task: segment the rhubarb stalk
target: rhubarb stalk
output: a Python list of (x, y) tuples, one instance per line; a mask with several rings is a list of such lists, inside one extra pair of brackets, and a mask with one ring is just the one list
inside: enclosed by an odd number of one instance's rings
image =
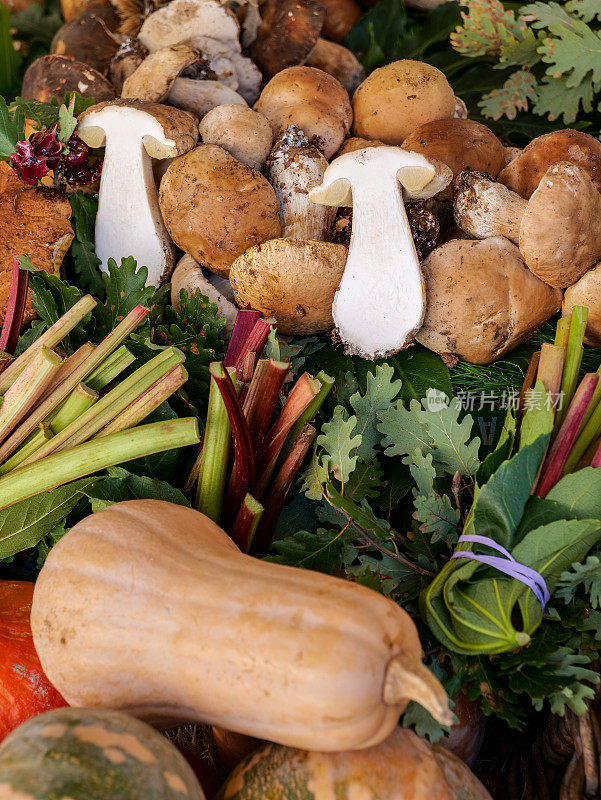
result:
[(552, 446), (545, 460), (536, 492), (539, 497), (544, 498), (558, 481), (561, 476), (577, 436), (583, 420), (599, 380), (599, 376), (595, 373), (588, 373), (583, 379), (575, 394)]
[(198, 422), (194, 417), (153, 423), (117, 433), (99, 440), (92, 440), (67, 451), (56, 453), (40, 461), (21, 467), (0, 478), (0, 510), (30, 497), (98, 472), (111, 466), (168, 450), (179, 448), (199, 443)]
[(225, 486), (230, 444), (231, 429), (227, 410), (215, 379), (211, 377), (206, 425), (203, 438), (203, 444), (200, 456), (200, 462), (196, 501), (196, 508), (215, 522), (219, 524)]
[(563, 317), (557, 322), (555, 341), (555, 345), (567, 348), (569, 338), (571, 323), (571, 316)]
[(591, 466), (596, 468), (601, 467), (601, 444), (600, 444), (592, 460), (591, 465)]
[(321, 385), (318, 393), (304, 411), (292, 428), (286, 439), (282, 451), (282, 456), (286, 456), (305, 425), (309, 423), (313, 422), (335, 382), (334, 378), (328, 375), (322, 370), (316, 375), (315, 380)]
[(244, 552), (249, 551), (263, 512), (265, 508), (251, 494), (247, 494), (239, 510), (230, 532), (230, 536), (237, 546)]
[(124, 345), (122, 345), (105, 359), (86, 379), (86, 384), (91, 388), (100, 391), (108, 385), (135, 361), (135, 355)]
[(259, 318), (254, 326), (247, 339), (243, 350), (239, 355), (235, 365), (237, 375), (240, 380), (243, 370), (247, 353), (251, 352), (259, 354), (263, 351), (271, 330), (275, 324), (276, 320), (272, 318), (265, 319)]
[(12, 264), (11, 281), (5, 317), (0, 338), (0, 350), (12, 355), (16, 348), (22, 325), (26, 305), (29, 280), (29, 271), (20, 269), (18, 258), (13, 257)]
[(91, 342), (86, 342), (76, 351), (70, 356), (64, 360), (60, 368), (54, 377), (50, 385), (46, 391), (43, 398), (44, 401), (62, 384), (90, 357), (91, 353), (95, 350), (95, 346)]
[(53, 434), (56, 435), (67, 427), (98, 401), (99, 397), (98, 392), (89, 388), (85, 383), (80, 383), (73, 391), (60, 407), (50, 418), (48, 422)]
[(250, 309), (240, 309), (237, 314), (233, 330), (223, 362), (225, 367), (235, 367), (240, 356), (248, 350), (246, 346), (247, 341), (256, 323), (261, 317), (261, 313)]
[(520, 423), (523, 416), (524, 408), (524, 400), (527, 392), (534, 387), (540, 360), (541, 351), (537, 351), (532, 354), (518, 398), (516, 412), (518, 423)]
[(537, 379), (541, 380), (546, 390), (552, 401), (553, 410), (555, 411), (559, 402), (561, 385), (565, 355), (565, 351), (563, 347), (547, 343), (544, 343), (541, 348)]
[(5, 474), (16, 468), (53, 436), (52, 432), (48, 425), (40, 426), (28, 437), (20, 448), (5, 462), (0, 467), (0, 476)]
[(568, 474), (574, 471), (585, 456), (589, 448), (601, 433), (601, 402), (595, 402), (599, 390), (601, 386), (601, 378), (598, 383), (582, 423), (576, 440), (572, 448), (564, 467), (563, 474)]
[(583, 342), (588, 316), (588, 308), (581, 306), (573, 306), (563, 374), (561, 386), (561, 403), (557, 410), (553, 434), (556, 436), (566, 416), (577, 386), (580, 368), (584, 351)]
[(266, 434), (281, 390), (289, 368), (289, 362), (280, 362), (269, 359), (259, 362), (256, 372), (259, 376), (253, 379), (243, 408), (250, 432), (253, 446), (255, 451), (262, 446), (264, 438)]
[(6, 438), (23, 417), (32, 409), (39, 400), (53, 376), (58, 371), (63, 359), (56, 353), (46, 347), (42, 347), (7, 391), (0, 409), (0, 441)]
[(2, 374), (15, 360), (14, 356), (4, 351), (0, 351), (0, 374)]

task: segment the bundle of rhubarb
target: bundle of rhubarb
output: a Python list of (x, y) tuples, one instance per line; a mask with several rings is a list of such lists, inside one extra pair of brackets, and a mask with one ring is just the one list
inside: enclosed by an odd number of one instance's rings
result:
[[(311, 424), (332, 386), (333, 380), (322, 371), (315, 378), (305, 372), (291, 386), (280, 409), (275, 410), (290, 372), (290, 361), (280, 359), (279, 346), (275, 337), (269, 338), (276, 320), (262, 318), (260, 312), (244, 309), (238, 312), (231, 339), (223, 361), (210, 364), (211, 380), (207, 418), (201, 450), (188, 479), (188, 491), (196, 484), (196, 508), (225, 528), (242, 551), (267, 549), (288, 493), (317, 433)], [(260, 357), (268, 342), (276, 357)], [(229, 457), (233, 444), (233, 458)]]
[[(60, 346), (98, 303), (91, 295), (83, 296), (16, 358), (7, 351), (15, 348), (20, 330), (28, 283), (28, 272), (20, 269), (15, 259), (7, 313), (0, 340), (3, 349), (0, 365), (0, 510), (117, 464), (167, 450), (197, 443), (199, 439), (197, 420), (191, 419), (168, 420), (136, 427), (187, 381), (183, 352), (173, 347), (158, 350), (155, 356), (121, 380), (116, 380), (135, 362), (135, 356), (123, 342), (149, 315), (151, 310), (138, 304), (99, 344), (85, 343), (67, 357), (62, 354)], [(10, 557), (26, 545), (21, 536), (14, 535), (2, 541), (0, 558)], [(68, 510), (59, 508), (61, 519)]]

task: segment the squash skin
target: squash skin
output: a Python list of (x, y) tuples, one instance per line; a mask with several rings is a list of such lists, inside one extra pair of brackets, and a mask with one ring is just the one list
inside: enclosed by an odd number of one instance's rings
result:
[(215, 800), (323, 800), (327, 798), (359, 798), (363, 800), (491, 800), (490, 795), (461, 760), (441, 748), (433, 747), (407, 729), (397, 728), (387, 740), (368, 750), (331, 753), (319, 753), (293, 749), (272, 744), (249, 756), (234, 770)]
[(292, 746), (324, 750), (365, 748), (382, 740), (393, 730), (409, 699), (404, 697), (389, 706), (382, 701), (387, 668), (394, 656), (404, 656), (423, 670), (419, 638), (410, 617), (393, 602), (367, 588), (329, 576), (261, 561), (242, 554), (226, 534), (206, 517), (188, 508), (151, 500), (118, 503), (78, 523), (51, 551), (36, 585), (32, 615), (35, 645), (49, 677), (72, 705), (114, 707), (153, 721), (197, 721)]
[(0, 797), (4, 800), (47, 800), (51, 798), (77, 800), (188, 800), (204, 800), (204, 795), (191, 769), (183, 757), (166, 738), (145, 724), (122, 713), (102, 710), (66, 708), (48, 712), (28, 721), (8, 736), (0, 747)]
[(44, 674), (35, 649), (30, 624), (30, 616), (34, 587), (33, 583), (21, 581), (0, 581), (0, 742), (15, 728), (31, 717), (49, 710), (66, 705), (65, 701)]

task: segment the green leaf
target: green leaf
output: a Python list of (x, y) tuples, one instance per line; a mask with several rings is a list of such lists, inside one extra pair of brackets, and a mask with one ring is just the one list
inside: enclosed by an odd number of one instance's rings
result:
[[(540, 48), (542, 61), (551, 65), (546, 71), (550, 77), (557, 77), (557, 73), (569, 76), (566, 82), (567, 86), (574, 88), (580, 85), (591, 72), (594, 84), (601, 82), (601, 34), (591, 30), (587, 24), (580, 20), (573, 20), (570, 27), (560, 28), (549, 27), (551, 31), (557, 35), (553, 38), (546, 38)], [(556, 5), (550, 2), (550, 6)]]
[(74, 114), (74, 97), (73, 100), (68, 107), (66, 104), (62, 104), (59, 109), (59, 126), (57, 136), (58, 140), (63, 142), (67, 142), (77, 127), (77, 121)]
[(382, 411), (388, 408), (400, 392), (402, 384), (400, 380), (393, 380), (395, 372), (392, 366), (385, 364), (375, 366), (375, 375), (372, 371), (367, 374), (367, 390), (363, 396), (358, 392), (350, 396), (350, 404), (355, 412), (357, 421), (357, 432), (363, 438), (357, 452), (359, 459), (370, 460), (376, 455), (376, 446), (380, 443), (381, 436), (376, 428), (378, 410)]
[(6, 5), (0, 2), (0, 95), (7, 95), (11, 93), (18, 82), (18, 76), (21, 59), (20, 55), (14, 47), (11, 29), (10, 13)]
[(368, 72), (392, 59), (388, 56), (394, 52), (397, 42), (407, 25), (407, 14), (402, 0), (381, 0), (360, 19), (349, 33), (346, 40), (346, 47), (363, 56), (362, 61)]
[(394, 368), (396, 377), (400, 379), (402, 383), (400, 399), (408, 403), (411, 399), (422, 400), (429, 390), (436, 390), (450, 397), (453, 395), (449, 369), (438, 355), (420, 346), (415, 345), (385, 359)]
[(540, 115), (546, 115), (549, 120), (557, 120), (561, 117), (566, 125), (574, 123), (580, 111), (580, 106), (587, 113), (591, 112), (593, 108), (595, 95), (599, 88), (597, 85), (593, 85), (592, 76), (587, 76), (579, 86), (571, 86), (565, 76), (555, 76), (551, 79), (544, 79), (537, 88), (538, 97), (533, 107), (533, 113)]
[(302, 490), (308, 499), (313, 500), (321, 500), (324, 493), (324, 487), (328, 479), (329, 472), (328, 469), (327, 458), (322, 458), (315, 445), (311, 460), (302, 475)]
[(94, 242), (95, 234), (95, 224), (98, 207), (98, 197), (90, 192), (84, 192), (80, 190), (76, 190), (69, 195), (69, 200), (71, 208), (71, 223), (78, 241), (83, 242)]
[(432, 441), (432, 456), (438, 467), (442, 467), (448, 474), (453, 475), (456, 471), (463, 477), (474, 475), (480, 463), (478, 455), (480, 446), (480, 439), (471, 435), (473, 423), (472, 418), (467, 414), (460, 423), (459, 416), (461, 412), (461, 403), (454, 397), (450, 402), (444, 395), (429, 389), (426, 398), (422, 403), (424, 407), (424, 418), (429, 437)]
[(112, 467), (107, 470), (108, 476), (100, 479), (85, 488), (83, 493), (93, 501), (93, 510), (98, 511), (115, 503), (135, 499), (151, 499), (164, 501), (184, 506), (190, 507), (190, 503), (182, 492), (165, 481), (147, 476), (136, 475), (121, 467)]
[(551, 399), (542, 381), (537, 380), (535, 387), (525, 392), (523, 402), (525, 410), (520, 431), (520, 448), (533, 443), (540, 436), (552, 433), (554, 421), (554, 413)]
[(36, 550), (37, 555), (36, 562), (37, 569), (40, 570), (43, 566), (47, 557), (54, 546), (69, 530), (65, 527), (65, 520), (63, 520), (48, 533), (38, 544)]
[(59, 487), (8, 507), (0, 511), (0, 561), (26, 549), (34, 547), (58, 525), (75, 507), (82, 498), (85, 488), (93, 482), (96, 478), (87, 478)]
[(320, 434), (317, 438), (317, 445), (325, 450), (328, 456), (328, 468), (337, 480), (344, 486), (357, 463), (357, 450), (361, 443), (361, 434), (353, 434), (357, 427), (357, 419), (354, 415), (349, 417), (343, 407), (337, 405), (331, 421), (323, 424)]
[(122, 259), (119, 266), (114, 259), (109, 258), (107, 263), (108, 273), (101, 273), (106, 289), (106, 300), (104, 304), (98, 304), (93, 312), (101, 336), (107, 336), (136, 305), (148, 306), (155, 291), (154, 287), (146, 285), (149, 270), (144, 266), (138, 267), (136, 260), (131, 256)]
[(566, 476), (562, 478), (548, 494), (546, 499), (560, 505), (576, 517), (580, 519), (601, 519), (601, 469), (589, 467)]
[[(6, 102), (3, 97), (0, 97), (0, 160), (8, 160), (11, 154), (16, 152), (16, 143), (23, 140), (25, 136), (24, 131), (25, 119), (22, 110), (17, 109), (13, 112), (9, 112)], [(0, 4), (0, 9), (5, 7)]]
[(519, 111), (528, 111), (529, 105), (536, 102), (539, 98), (539, 89), (536, 78), (531, 72), (522, 69), (511, 74), (503, 84), (502, 88), (497, 88), (483, 95), (478, 104), (484, 116), (490, 119), (498, 120), (502, 117), (513, 120)]
[(451, 44), (458, 52), (471, 57), (486, 55), (500, 55), (502, 45), (514, 40), (521, 40), (524, 23), (516, 20), (514, 12), (505, 10), (503, 3), (498, 0), (462, 0), (461, 5), (467, 9), (467, 13), (462, 12), (463, 24), (451, 36)]
[(379, 422), (377, 429), (383, 436), (382, 445), (388, 457), (410, 455), (417, 449), (426, 454), (432, 451), (433, 443), (425, 423), (420, 403), (412, 399), (408, 410), (401, 401), (397, 401), (387, 409), (380, 410), (377, 415)]
[(601, 6), (597, 0), (569, 0), (565, 4), (565, 9), (571, 14), (575, 14), (585, 22), (589, 23), (595, 18), (601, 21)]
[(360, 501), (364, 498), (374, 498), (379, 497), (382, 488), (384, 484), (384, 470), (380, 468), (378, 460), (370, 462), (359, 460), (355, 468), (351, 474), (345, 488), (345, 494), (352, 499), (356, 501)]
[(315, 570), (329, 574), (340, 574), (342, 567), (342, 558), (343, 550), (348, 540), (348, 536), (344, 531), (319, 528), (315, 533), (302, 530), (283, 540), (274, 541), (271, 548), (280, 554), (269, 560), (292, 566)]
[[(548, 658), (547, 663), (554, 668), (555, 674), (562, 680), (562, 688), (549, 697), (551, 713), (563, 716), (567, 707), (577, 715), (583, 715), (588, 709), (587, 701), (594, 698), (595, 692), (591, 685), (599, 683), (599, 676), (597, 672), (585, 665), (590, 665), (590, 658), (585, 654), (577, 654), (564, 647), (558, 650)], [(537, 697), (533, 692), (532, 699), (534, 707), (540, 711), (543, 706), (545, 697)]]
[(420, 60), (429, 48), (439, 43), (446, 43), (450, 35), (461, 23), (461, 17), (458, 3), (442, 3), (428, 11), (419, 24), (411, 27), (406, 33), (401, 35), (395, 46), (395, 57), (399, 58)]
[(599, 608), (601, 604), (601, 561), (598, 556), (590, 555), (584, 564), (574, 563), (571, 569), (563, 572), (560, 577), (557, 587), (556, 596), (563, 599), (566, 605), (572, 602), (576, 596), (578, 588), (582, 587), (588, 595), (592, 608)]
[(99, 269), (100, 259), (96, 256), (93, 243), (90, 241), (74, 241), (72, 245), (71, 252), (73, 256), (73, 262), (74, 270), (78, 277), (78, 281), (80, 285), (96, 297), (101, 298), (105, 296), (106, 288), (105, 284), (102, 279), (102, 274)]
[(404, 728), (413, 728), (420, 738), (427, 738), (430, 742), (435, 743), (439, 742), (443, 737), (449, 733), (450, 728), (442, 725), (432, 717), (432, 716), (425, 708), (415, 701), (411, 701), (407, 707), (402, 717), (402, 724)]

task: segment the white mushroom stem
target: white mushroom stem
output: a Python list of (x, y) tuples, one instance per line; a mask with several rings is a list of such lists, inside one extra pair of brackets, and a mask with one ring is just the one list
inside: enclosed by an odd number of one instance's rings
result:
[(333, 302), (333, 319), (348, 352), (371, 358), (381, 357), (399, 350), (409, 344), (422, 323), (425, 311), (425, 292), (420, 266), (403, 202), (399, 182), (411, 193), (420, 192), (436, 177), (436, 167), (423, 156), (394, 147), (381, 146), (355, 151), (336, 158), (326, 170), (323, 185), (309, 193), (313, 202), (337, 206), (353, 206), (353, 223), (349, 254), (341, 284)]
[(145, 147), (145, 140), (149, 136), (166, 149), (172, 148), (176, 155), (174, 143), (166, 139), (162, 126), (154, 117), (136, 109), (107, 107), (97, 113), (86, 117), (80, 124), (78, 132), (82, 139), (93, 146), (98, 146), (97, 130), (103, 130), (106, 146), (99, 195), (99, 208), (96, 220), (96, 252), (101, 261), (101, 269), (106, 272), (108, 259), (133, 255), (140, 266), (147, 266), (149, 273), (148, 282), (157, 286), (164, 275), (169, 273), (174, 263), (175, 249), (164, 225), (159, 208), (157, 190), (154, 180), (151, 158)]
[(335, 208), (324, 205), (317, 205), (309, 200), (309, 191), (321, 184), (328, 162), (318, 149), (310, 144), (304, 132), (295, 126), (290, 126), (279, 138), (274, 147), (269, 158), (267, 168), (267, 176), (276, 193), (278, 211), (282, 226), (282, 236), (289, 239), (327, 241), (336, 213)]
[[(180, 260), (175, 268), (171, 277), (171, 304), (179, 313), (181, 302), (181, 291), (185, 290), (188, 295), (193, 296), (198, 289), (210, 302), (218, 304), (219, 314), (226, 319), (225, 333), (229, 336), (233, 330), (238, 310), (234, 303), (232, 287), (226, 279), (220, 279), (222, 283), (216, 286), (214, 280), (206, 278), (201, 267), (190, 255), (186, 254)], [(230, 296), (228, 298), (224, 292)]]

